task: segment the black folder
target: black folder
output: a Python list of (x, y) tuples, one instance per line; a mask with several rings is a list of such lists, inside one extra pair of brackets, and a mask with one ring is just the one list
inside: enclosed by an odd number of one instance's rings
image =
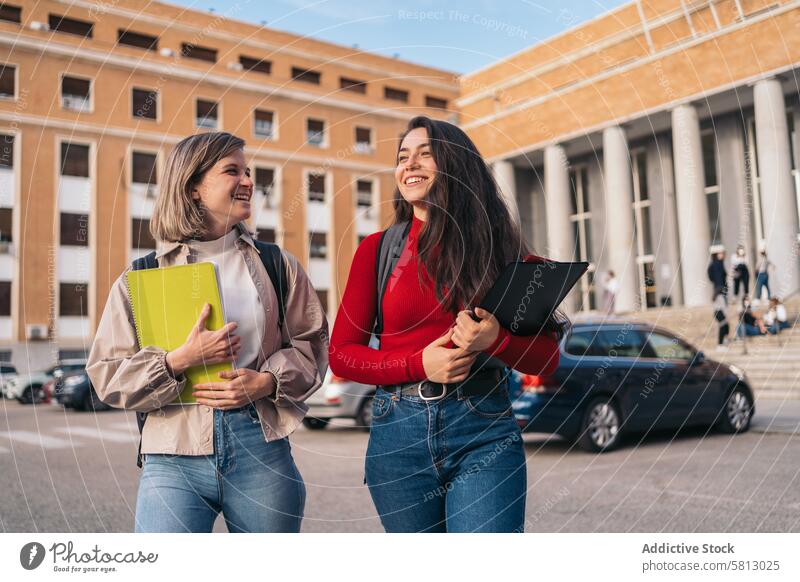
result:
[(589, 262), (559, 262), (548, 260), (537, 262), (514, 262), (509, 264), (478, 306), (493, 313), (501, 325), (514, 335), (525, 336), (536, 335), (580, 278), (588, 270)]

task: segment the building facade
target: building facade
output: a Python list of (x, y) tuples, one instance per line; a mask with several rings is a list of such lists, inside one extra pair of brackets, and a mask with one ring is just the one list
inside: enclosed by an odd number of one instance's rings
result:
[[(461, 78), (461, 95), (457, 102), (461, 123), (494, 166), (499, 181), (517, 204), (523, 231), (535, 249), (556, 260), (587, 260), (592, 267), (570, 297), (568, 308), (576, 312), (602, 308), (605, 275), (613, 270), (620, 285), (615, 307), (624, 313), (668, 305), (710, 305), (713, 291), (706, 272), (711, 252), (726, 249), (728, 260), (739, 244), (745, 248), (752, 274), (760, 251), (765, 249), (776, 270), (770, 277), (772, 292), (784, 298), (800, 289), (800, 265), (797, 252), (800, 187), (797, 129), (800, 125), (798, 69), (800, 65), (800, 2), (789, 0), (636, 0), (546, 41)], [(569, 25), (573, 15), (562, 9), (557, 18)]]
[(0, 4), (0, 356), (23, 370), (41, 368), (60, 358), (83, 355), (89, 347), (110, 286), (131, 260), (155, 248), (148, 227), (158, 189), (158, 174), (171, 147), (183, 137), (200, 131), (225, 130), (243, 137), (257, 190), (252, 225), (261, 240), (276, 241), (296, 256), (306, 268), (329, 314), (334, 314), (359, 238), (377, 230), (390, 214), (397, 139), (411, 117), (418, 114), (453, 120), (450, 106), (458, 96), (458, 79), (450, 73), (237, 21), (235, 7), (225, 14), (203, 13), (164, 4), (123, 0), (111, 3), (49, 0)]

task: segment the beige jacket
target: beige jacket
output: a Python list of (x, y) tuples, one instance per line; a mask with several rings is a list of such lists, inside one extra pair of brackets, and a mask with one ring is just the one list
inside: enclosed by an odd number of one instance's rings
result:
[[(126, 281), (127, 268), (111, 289), (89, 357), (87, 371), (100, 399), (111, 406), (149, 413), (142, 435), (142, 453), (201, 455), (213, 454), (213, 410), (205, 405), (163, 405), (174, 400), (187, 382), (182, 375), (175, 379), (166, 368), (166, 351), (153, 346), (139, 346), (129, 302)], [(299, 426), (308, 408), (304, 401), (320, 387), (328, 366), (328, 324), (320, 302), (306, 274), (293, 256), (283, 251), (289, 285), (282, 340), (278, 333), (277, 296), (249, 233), (240, 225), (240, 236), (235, 245), (242, 253), (265, 310), (265, 327), (255, 369), (273, 374), (278, 381), (275, 395), (255, 401), (266, 442), (286, 437)], [(188, 245), (181, 243), (159, 244), (157, 255), (160, 267), (194, 263), (195, 256)], [(281, 350), (282, 344), (291, 345)]]

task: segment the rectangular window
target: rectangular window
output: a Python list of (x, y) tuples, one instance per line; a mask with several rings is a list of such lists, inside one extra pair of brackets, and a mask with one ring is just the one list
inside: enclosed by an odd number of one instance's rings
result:
[(716, 157), (716, 140), (713, 131), (703, 133), (702, 138), (702, 152), (706, 187), (713, 187), (718, 185), (717, 176)]
[(0, 242), (5, 243), (13, 242), (12, 230), (13, 220), (13, 209), (9, 208), (0, 208)]
[(61, 92), (61, 102), (64, 109), (81, 112), (87, 111), (91, 111), (91, 80), (65, 76), (62, 77)]
[(309, 258), (318, 258), (323, 259), (327, 258), (327, 237), (326, 233), (316, 232), (310, 232), (309, 253)]
[(268, 139), (274, 139), (275, 135), (274, 120), (274, 113), (271, 111), (255, 109), (254, 114), (254, 132), (257, 137)]
[(263, 168), (257, 167), (255, 170), (255, 191), (263, 196), (265, 200), (266, 207), (272, 207), (272, 199), (275, 175), (274, 169), (270, 168)]
[(325, 123), (323, 120), (309, 119), (307, 121), (307, 143), (314, 146), (321, 147), (325, 146)]
[(310, 173), (307, 178), (308, 184), (308, 197), (309, 201), (324, 202), (325, 200), (325, 186), (326, 178), (325, 174)]
[(10, 65), (2, 64), (0, 67), (0, 98), (15, 98), (16, 67)]
[(448, 106), (448, 100), (440, 98), (426, 95), (425, 99), (426, 107), (446, 110)]
[(407, 103), (409, 98), (409, 92), (404, 90), (388, 87), (384, 87), (384, 97), (388, 100), (392, 100)]
[[(0, 281), (0, 316), (7, 317), (11, 315), (11, 281)], [(7, 357), (5, 361), (9, 361)]]
[(355, 151), (358, 153), (371, 153), (373, 149), (372, 142), (372, 132), (371, 128), (361, 127), (355, 127)]
[(201, 128), (216, 129), (218, 121), (218, 104), (213, 101), (198, 99), (196, 102), (196, 127)]
[(76, 35), (89, 38), (93, 37), (93, 29), (94, 23), (66, 17), (58, 15), (50, 14), (48, 19), (49, 29), (52, 31)]
[(0, 5), (0, 20), (16, 23), (21, 23), (21, 7), (20, 7), (4, 3)]
[(59, 290), (59, 316), (88, 316), (88, 285), (84, 283), (60, 283)]
[(61, 175), (89, 178), (89, 145), (72, 144), (67, 142), (61, 142)]
[(139, 184), (157, 184), (157, 158), (156, 154), (134, 151), (132, 154), (132, 183)]
[(78, 246), (85, 247), (89, 245), (89, 216), (85, 214), (60, 213), (60, 244), (63, 246)]
[(245, 71), (250, 71), (262, 73), (267, 75), (271, 74), (271, 61), (258, 59), (242, 55), (240, 55), (239, 61)]
[(367, 180), (357, 180), (357, 207), (371, 207), (373, 202), (373, 185), (371, 181)]
[(276, 241), (276, 234), (274, 229), (270, 228), (260, 228), (257, 232), (257, 240), (262, 241), (260, 242), (275, 243)]
[(132, 245), (134, 249), (156, 249), (156, 243), (150, 232), (150, 220), (145, 218), (132, 218)]
[(296, 67), (292, 67), (291, 72), (292, 79), (298, 81), (320, 85), (321, 80), (321, 73), (307, 69)]
[(343, 77), (340, 77), (340, 87), (341, 89), (361, 94), (366, 94), (367, 83), (366, 82)]
[(133, 117), (143, 119), (157, 120), (157, 111), (158, 95), (157, 91), (137, 88), (133, 88), (132, 113)]
[(10, 169), (14, 167), (14, 136), (10, 135), (0, 134), (0, 168), (6, 168)]
[(181, 43), (181, 53), (183, 57), (198, 60), (214, 63), (217, 61), (217, 50), (212, 48), (197, 46), (190, 43)]
[(122, 29), (118, 29), (118, 44), (155, 51), (158, 49), (158, 37), (154, 36)]

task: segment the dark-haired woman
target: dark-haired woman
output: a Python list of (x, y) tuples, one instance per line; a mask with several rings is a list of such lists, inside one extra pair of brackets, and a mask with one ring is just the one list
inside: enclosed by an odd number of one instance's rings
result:
[(379, 350), (369, 346), (379, 298), (376, 267), (382, 232), (367, 237), (357, 249), (331, 339), (330, 364), (335, 375), (379, 386), (373, 402), (373, 418), (364, 476), (386, 532), (511, 532), (524, 530), (526, 483), (525, 454), (519, 428), (513, 416), (508, 393), (507, 366), (532, 374), (552, 374), (558, 363), (561, 326), (554, 317), (542, 333), (534, 337), (514, 337), (489, 313), (476, 308), (477, 322), (468, 309), (478, 304), (508, 262), (524, 257), (531, 258), (484, 160), (465, 133), (450, 123), (419, 117), (412, 120), (401, 140), (396, 166), (395, 222), (408, 225), (407, 240), (382, 294), (381, 309), (383, 323)]

